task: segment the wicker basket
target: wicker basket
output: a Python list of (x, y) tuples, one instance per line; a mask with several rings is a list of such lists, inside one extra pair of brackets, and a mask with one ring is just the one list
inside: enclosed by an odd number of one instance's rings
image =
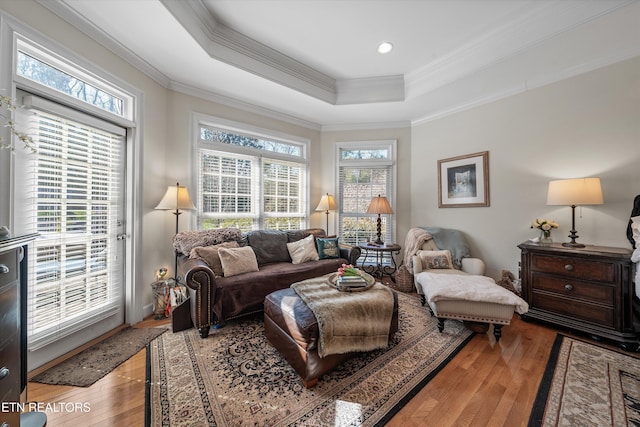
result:
[(392, 282), (388, 285), (393, 289), (402, 292), (409, 293), (414, 291), (414, 286), (413, 275), (409, 271), (403, 263), (398, 269), (395, 274), (395, 282), (396, 283)]

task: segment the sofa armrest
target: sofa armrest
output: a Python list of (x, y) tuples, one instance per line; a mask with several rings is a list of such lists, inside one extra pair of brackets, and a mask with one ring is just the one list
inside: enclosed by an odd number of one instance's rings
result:
[(415, 276), (423, 271), (423, 267), (422, 262), (419, 256), (413, 254), (412, 259), (412, 266), (413, 270), (412, 274)]
[(348, 260), (350, 264), (355, 266), (357, 265), (357, 261), (361, 254), (361, 248), (358, 246), (352, 246), (344, 244), (339, 245), (340, 252), (340, 256)]
[(461, 264), (461, 270), (469, 274), (476, 275), (484, 275), (485, 269), (485, 263), (481, 259), (468, 257), (462, 259)]
[(211, 310), (212, 305), (216, 292), (216, 283), (215, 276), (209, 265), (201, 259), (193, 258), (194, 259), (181, 256), (178, 262), (178, 269), (182, 276), (187, 287), (191, 301), (191, 315), (194, 326), (200, 330), (200, 334), (207, 336), (211, 325), (215, 320), (214, 315)]

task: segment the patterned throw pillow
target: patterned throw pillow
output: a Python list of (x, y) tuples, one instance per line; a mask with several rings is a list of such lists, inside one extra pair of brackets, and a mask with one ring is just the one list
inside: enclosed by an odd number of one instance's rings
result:
[(218, 245), (215, 245), (203, 247), (196, 247), (191, 250), (190, 254), (190, 258), (198, 258), (203, 260), (207, 263), (214, 273), (215, 277), (221, 277), (224, 273), (219, 254), (219, 248), (235, 248), (239, 247), (238, 243), (234, 241), (231, 242), (225, 242)]
[(422, 260), (423, 269), (452, 269), (453, 265), (451, 259), (451, 254), (449, 250), (427, 251), (421, 251), (423, 250), (417, 252), (418, 257)]
[(315, 246), (314, 239), (314, 235), (310, 235), (303, 239), (291, 243), (287, 243), (287, 248), (289, 252), (293, 264), (300, 264), (309, 261), (319, 260), (319, 256)]
[(227, 277), (249, 272), (254, 272), (259, 271), (255, 253), (251, 247), (245, 246), (247, 247), (229, 248), (220, 248), (218, 251), (222, 267), (224, 272), (224, 276)]
[(316, 238), (317, 249), (320, 259), (339, 258), (340, 256), (340, 250), (338, 240), (338, 238)]

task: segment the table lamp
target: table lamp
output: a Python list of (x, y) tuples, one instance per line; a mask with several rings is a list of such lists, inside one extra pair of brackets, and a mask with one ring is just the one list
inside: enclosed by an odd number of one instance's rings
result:
[(578, 178), (576, 179), (556, 180), (550, 181), (548, 186), (547, 205), (569, 205), (572, 209), (572, 228), (569, 236), (572, 241), (561, 244), (566, 247), (582, 248), (586, 245), (575, 242), (578, 237), (575, 227), (575, 208), (579, 205), (596, 205), (603, 204), (603, 195), (599, 178)]
[(374, 242), (377, 244), (381, 244), (385, 243), (381, 240), (381, 214), (393, 214), (394, 212), (389, 203), (386, 197), (379, 195), (372, 199), (368, 208), (367, 214), (377, 214), (377, 240)]

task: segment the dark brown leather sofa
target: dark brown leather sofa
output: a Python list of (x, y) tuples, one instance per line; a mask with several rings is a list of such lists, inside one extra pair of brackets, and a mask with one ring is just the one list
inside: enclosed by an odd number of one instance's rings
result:
[(190, 309), (193, 325), (199, 330), (201, 337), (207, 338), (211, 326), (218, 326), (230, 319), (263, 310), (264, 297), (275, 291), (286, 288), (296, 282), (334, 272), (344, 263), (355, 265), (360, 254), (359, 247), (340, 246), (340, 258), (321, 259), (300, 264), (293, 264), (286, 248), (286, 243), (299, 240), (311, 234), (317, 237), (326, 237), (325, 230), (318, 228), (313, 229), (281, 231), (273, 230), (256, 230), (245, 233), (237, 240), (240, 246), (251, 246), (256, 254), (259, 271), (246, 273), (228, 277), (216, 277), (208, 264), (201, 259), (190, 258), (184, 254), (180, 255), (178, 261), (178, 272), (186, 284), (190, 298)]

